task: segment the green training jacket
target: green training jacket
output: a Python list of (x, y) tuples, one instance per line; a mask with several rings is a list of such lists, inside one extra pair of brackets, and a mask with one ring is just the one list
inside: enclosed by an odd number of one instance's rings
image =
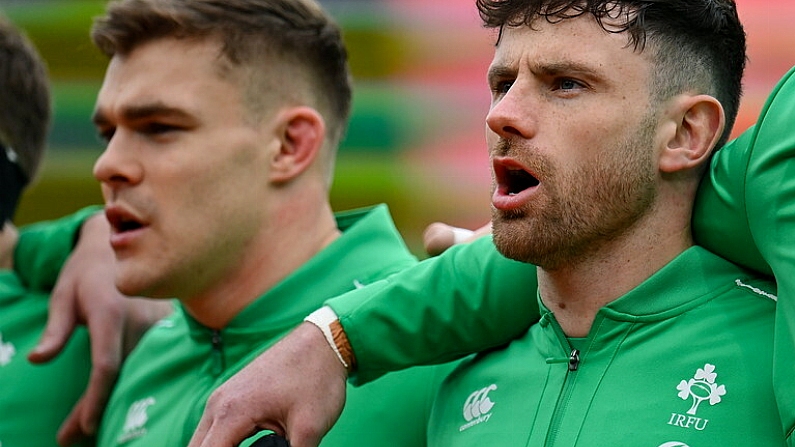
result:
[(442, 385), (429, 425), (429, 447), (472, 447), (489, 446), (512, 447), (594, 447), (617, 446), (648, 447), (741, 447), (746, 446), (785, 447), (772, 388), (772, 340), (775, 305), (774, 285), (701, 248), (693, 246), (630, 292), (599, 310), (587, 338), (567, 339), (551, 312), (542, 306), (542, 318), (526, 334), (503, 348), (485, 352), (459, 366)]
[[(308, 262), (243, 310), (222, 331), (208, 329), (197, 322), (181, 309), (149, 331), (125, 362), (100, 428), (98, 446), (103, 447), (119, 446), (132, 447), (170, 447), (187, 445), (198, 424), (210, 393), (264, 350), (298, 324), (327, 298), (369, 283), (416, 263), (391, 221), (385, 205), (371, 210), (337, 215), (337, 221), (343, 235)], [(417, 368), (388, 376), (384, 380), (350, 391), (341, 419), (322, 442), (322, 447), (384, 447), (425, 445), (427, 422), (437, 387), (453, 365)]]
[[(49, 304), (49, 287), (34, 287), (13, 270), (0, 270), (0, 385), (0, 447), (56, 447), (56, 432), (87, 386), (90, 369), (90, 352), (88, 335), (84, 328), (79, 328), (61, 354), (52, 362), (42, 365), (34, 365), (28, 362), (26, 356), (37, 343), (46, 324)], [(37, 259), (57, 257), (69, 252), (75, 231), (86, 216), (84, 211), (56, 223), (43, 223), (20, 229), (20, 241), (15, 251), (15, 266), (38, 270)]]

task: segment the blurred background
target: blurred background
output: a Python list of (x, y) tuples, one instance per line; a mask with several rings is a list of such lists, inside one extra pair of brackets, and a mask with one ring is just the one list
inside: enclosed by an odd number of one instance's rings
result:
[[(440, 220), (460, 226), (477, 227), (489, 220), (489, 170), (484, 139), (484, 119), (490, 100), (484, 76), (492, 55), (493, 34), (481, 28), (473, 0), (320, 0), (343, 26), (355, 80), (354, 111), (349, 131), (340, 153), (332, 198), (335, 209), (342, 210), (383, 202), (389, 205), (399, 229), (415, 253), (422, 258), (421, 233), (428, 223)], [(103, 12), (105, 0), (0, 0), (0, 10), (27, 33), (47, 62), (53, 83), (55, 115), (49, 152), (39, 176), (24, 197), (16, 217), (17, 224), (59, 217), (86, 205), (102, 203), (98, 185), (91, 175), (93, 161), (103, 149), (89, 120), (107, 61), (94, 49), (87, 35), (93, 17)], [(745, 81), (745, 97), (734, 131), (735, 135), (754, 123), (767, 95), (780, 77), (795, 64), (795, 0), (738, 0), (738, 8), (747, 30), (750, 60)]]

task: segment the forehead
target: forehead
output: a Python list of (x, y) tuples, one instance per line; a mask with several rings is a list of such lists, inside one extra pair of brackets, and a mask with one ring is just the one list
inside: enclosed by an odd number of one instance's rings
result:
[(222, 68), (229, 65), (221, 61), (220, 44), (211, 40), (189, 40), (170, 38), (165, 38), (143, 43), (128, 54), (114, 56), (107, 69), (102, 87), (98, 96), (97, 105), (98, 109), (109, 108), (142, 102), (157, 102), (190, 109), (204, 106), (209, 102), (215, 102), (219, 105), (238, 102), (242, 99), (240, 84), (235, 82), (234, 71)]
[(543, 18), (536, 19), (531, 26), (503, 27), (495, 52), (491, 67), (508, 68), (518, 70), (521, 65), (533, 68), (540, 66), (575, 66), (585, 68), (604, 75), (617, 74), (627, 75), (630, 68), (636, 70), (635, 76), (645, 78), (651, 67), (651, 61), (648, 49), (641, 53), (631, 44), (626, 33), (613, 33), (605, 31), (590, 14), (585, 14), (578, 17), (570, 18), (551, 23)]

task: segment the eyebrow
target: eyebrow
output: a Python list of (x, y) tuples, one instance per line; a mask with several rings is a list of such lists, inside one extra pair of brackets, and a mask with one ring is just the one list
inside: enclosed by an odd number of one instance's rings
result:
[(494, 65), (489, 68), (487, 75), (487, 79), (490, 83), (496, 79), (500, 79), (514, 77), (516, 76), (516, 70), (506, 65)]
[(598, 75), (598, 71), (593, 68), (592, 66), (572, 61), (563, 61), (559, 62), (549, 63), (541, 65), (538, 69), (541, 73), (548, 75), (557, 75), (563, 73), (581, 73), (585, 74)]
[[(135, 121), (153, 117), (171, 117), (187, 119), (193, 116), (179, 108), (168, 106), (159, 102), (154, 103), (125, 107), (120, 114), (125, 121)], [(110, 120), (101, 109), (97, 109), (92, 116), (92, 121), (95, 125), (99, 126), (110, 125)]]
[[(533, 66), (531, 71), (547, 76), (553, 76), (563, 74), (583, 74), (595, 77), (600, 77), (599, 72), (590, 65), (585, 64), (573, 61), (562, 61), (558, 62), (542, 63)], [(490, 67), (486, 77), (490, 82), (496, 79), (508, 78), (515, 77), (517, 70), (506, 63)]]

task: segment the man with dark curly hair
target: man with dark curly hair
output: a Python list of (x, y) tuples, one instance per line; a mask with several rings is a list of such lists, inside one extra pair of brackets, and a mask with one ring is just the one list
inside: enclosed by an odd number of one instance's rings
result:
[(430, 446), (623, 445), (785, 445), (772, 388), (772, 345), (775, 286), (694, 244), (690, 223), (696, 192), (714, 151), (724, 144), (736, 116), (745, 61), (745, 35), (732, 2), (683, 0), (666, 2), (481, 0), (477, 3), (486, 26), (500, 30), (495, 55), (487, 75), (493, 98), (487, 121), (487, 135), (494, 175), (493, 220), (494, 245), (506, 257), (537, 266), (540, 321), (508, 346), (483, 353), (454, 371), (440, 390), (430, 422)]

